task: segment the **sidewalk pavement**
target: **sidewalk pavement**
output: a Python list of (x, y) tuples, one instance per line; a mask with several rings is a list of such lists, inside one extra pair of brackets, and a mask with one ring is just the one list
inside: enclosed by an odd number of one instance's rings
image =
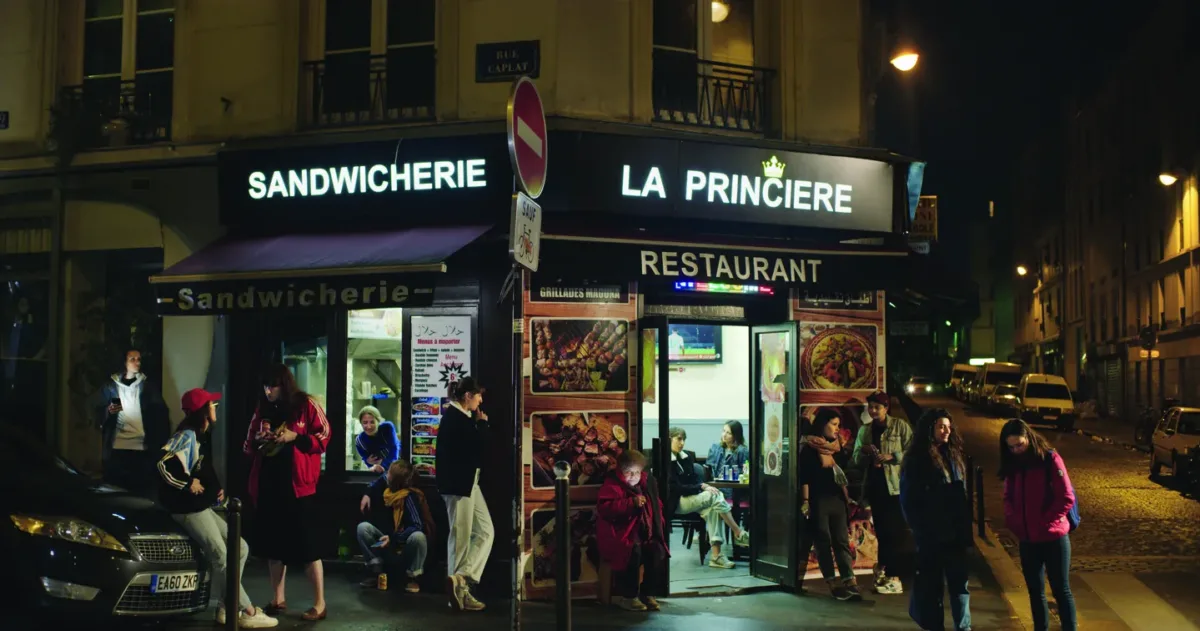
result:
[[(798, 595), (783, 590), (724, 597), (697, 597), (662, 599), (663, 611), (649, 614), (630, 613), (587, 600), (576, 600), (573, 605), (573, 630), (628, 629), (663, 631), (709, 629), (736, 631), (793, 629), (886, 631), (917, 628), (908, 616), (909, 595), (883, 596), (865, 592), (863, 602), (845, 603), (831, 599), (822, 581), (807, 581), (807, 593)], [(359, 588), (359, 573), (329, 572), (326, 576), (329, 619), (316, 625), (302, 622), (298, 615), (312, 603), (306, 580), (300, 575), (288, 577), (290, 611), (282, 617), (279, 629), (319, 629), (323, 631), (402, 631), (424, 629), (450, 629), (464, 631), (512, 629), (511, 601), (487, 599), (488, 611), (476, 614), (450, 612), (444, 594), (405, 594), (400, 583), (386, 592)], [(1001, 593), (1001, 587), (982, 557), (972, 551), (971, 566), (971, 604), (974, 628), (992, 631), (1014, 631), (1022, 629)], [(522, 630), (555, 630), (555, 608), (553, 603), (525, 603), (521, 604)], [(257, 604), (268, 602), (269, 588), (265, 565), (253, 561), (246, 567), (245, 588)], [(213, 609), (173, 625), (171, 629), (214, 629)]]
[(1076, 422), (1074, 428), (1075, 432), (1097, 441), (1121, 446), (1127, 449), (1134, 449), (1148, 453), (1148, 449), (1133, 442), (1134, 423), (1123, 419), (1111, 417), (1093, 417), (1080, 417)]

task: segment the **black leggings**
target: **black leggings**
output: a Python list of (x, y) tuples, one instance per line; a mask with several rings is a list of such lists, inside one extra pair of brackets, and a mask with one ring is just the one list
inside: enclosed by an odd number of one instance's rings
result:
[[(630, 598), (636, 598), (640, 596), (650, 596), (654, 586), (658, 584), (658, 575), (661, 571), (665, 556), (662, 546), (655, 544), (648, 544), (644, 543), (635, 545), (631, 551), (627, 566), (624, 570), (614, 572), (616, 594), (621, 597)], [(639, 570), (644, 566), (644, 572), (639, 582)]]
[(873, 523), (878, 545), (878, 564), (891, 575), (899, 568), (901, 550), (905, 542), (907, 526), (902, 513), (898, 496), (892, 495), (885, 490), (872, 489), (869, 499)]
[(1069, 581), (1071, 546), (1069, 536), (1065, 535), (1056, 541), (1040, 543), (1020, 542), (1020, 556), (1022, 569), (1029, 592), (1032, 615), (1035, 631), (1044, 631), (1048, 629), (1049, 611), (1045, 590), (1047, 576), (1057, 604), (1062, 631), (1076, 631), (1076, 614), (1074, 601)]

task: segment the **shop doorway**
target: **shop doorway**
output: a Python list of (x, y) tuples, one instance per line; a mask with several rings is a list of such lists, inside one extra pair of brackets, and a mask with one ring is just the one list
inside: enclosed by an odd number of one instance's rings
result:
[[(650, 317), (640, 320), (640, 397), (642, 408), (641, 448), (649, 455), (670, 525), (669, 541), (672, 555), (659, 592), (672, 595), (724, 593), (776, 585), (794, 588), (798, 579), (798, 488), (790, 445), (797, 426), (795, 332), (792, 322), (763, 327), (737, 322)], [(722, 537), (721, 556), (733, 563), (733, 568), (714, 567), (712, 550), (704, 533), (711, 527), (699, 514), (676, 514), (670, 482), (671, 468), (682, 466), (688, 462), (706, 484), (719, 490), (730, 511), (715, 524)], [(722, 456), (725, 432), (742, 435), (747, 452), (745, 472), (712, 460)], [(672, 452), (672, 429), (685, 435), (682, 459)], [(735, 525), (750, 534), (749, 547), (735, 546)]]

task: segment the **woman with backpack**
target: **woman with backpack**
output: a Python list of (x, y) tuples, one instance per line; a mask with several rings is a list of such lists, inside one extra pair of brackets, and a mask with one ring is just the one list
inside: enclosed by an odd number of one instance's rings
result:
[(1021, 420), (1014, 419), (1007, 422), (1002, 429), (1000, 439), (1000, 465), (999, 476), (1004, 482), (1004, 502), (1006, 526), (1020, 540), (1020, 556), (1023, 573), (1029, 592), (1035, 631), (1048, 630), (1049, 610), (1044, 587), (1047, 576), (1056, 601), (1063, 631), (1076, 631), (1076, 610), (1069, 582), (1071, 548), (1069, 534), (1079, 522), (1074, 491), (1064, 463), (1059, 454), (1051, 448), (1045, 439)]

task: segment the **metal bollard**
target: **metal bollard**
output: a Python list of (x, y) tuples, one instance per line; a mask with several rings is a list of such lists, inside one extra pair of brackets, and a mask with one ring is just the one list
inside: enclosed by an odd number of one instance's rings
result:
[(977, 531), (980, 538), (986, 538), (985, 523), (985, 504), (984, 489), (983, 472), (982, 467), (975, 467), (974, 472), (976, 490), (977, 512)]
[[(975, 483), (975, 467), (973, 457), (968, 455), (967, 460), (966, 480), (965, 481), (968, 504), (969, 507), (974, 507), (975, 493), (974, 487)], [(969, 515), (968, 520), (973, 519), (973, 515)], [(969, 513), (974, 512), (969, 509)]]
[(555, 485), (555, 493), (556, 515), (555, 519), (556, 555), (556, 607), (557, 631), (568, 631), (572, 628), (571, 615), (571, 555), (569, 479), (570, 467), (568, 463), (561, 461), (555, 464), (554, 471), (556, 476)]
[(241, 514), (242, 504), (239, 498), (228, 499), (226, 511), (227, 526), (226, 575), (226, 581), (224, 597), (226, 616), (225, 628), (229, 631), (235, 631), (238, 627), (240, 607), (239, 599), (241, 574), (240, 558), (241, 554)]

